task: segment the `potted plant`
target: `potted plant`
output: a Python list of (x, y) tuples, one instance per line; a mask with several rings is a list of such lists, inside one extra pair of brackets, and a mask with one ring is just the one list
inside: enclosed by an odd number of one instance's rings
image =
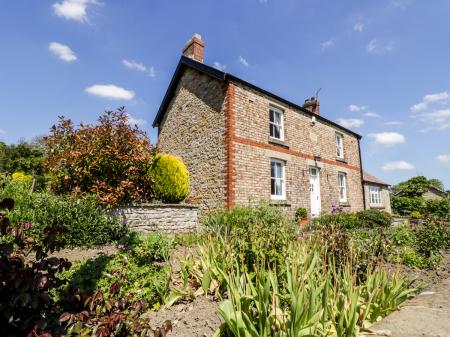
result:
[(301, 207), (297, 209), (295, 213), (295, 219), (298, 224), (303, 226), (308, 224), (307, 214), (307, 210), (305, 208)]

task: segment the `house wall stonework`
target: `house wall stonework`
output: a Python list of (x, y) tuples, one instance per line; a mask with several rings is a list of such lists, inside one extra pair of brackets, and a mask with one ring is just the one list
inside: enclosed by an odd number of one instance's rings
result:
[[(364, 209), (363, 191), (361, 180), (360, 159), (358, 141), (355, 135), (340, 130), (332, 125), (318, 121), (311, 126), (311, 116), (299, 110), (292, 108), (239, 83), (234, 83), (234, 101), (235, 123), (234, 132), (235, 152), (234, 165), (235, 174), (234, 185), (235, 203), (257, 202), (262, 199), (270, 202), (270, 162), (271, 158), (283, 160), (285, 164), (286, 185), (286, 201), (273, 201), (273, 203), (284, 205), (292, 211), (299, 207), (304, 207), (310, 210), (309, 173), (310, 166), (317, 166), (320, 170), (321, 197), (322, 213), (330, 212), (333, 204), (339, 206), (338, 172), (346, 172), (347, 180), (347, 192), (348, 202), (342, 205), (346, 211), (355, 211)], [(284, 144), (273, 143), (269, 138), (269, 109), (272, 105), (284, 111)], [(344, 161), (337, 161), (335, 135), (337, 131), (344, 136)], [(313, 160), (318, 156), (320, 161)]]
[[(390, 194), (388, 189), (387, 186), (378, 185), (376, 184), (372, 184), (368, 182), (364, 182), (364, 192), (366, 203), (366, 209), (369, 209), (373, 208), (382, 210), (387, 212), (392, 213), (391, 206), (390, 198)], [(379, 186), (380, 187), (381, 199), (381, 205), (375, 205), (371, 204), (370, 199), (369, 185)]]
[(226, 90), (226, 85), (222, 82), (218, 81), (191, 69), (187, 69), (180, 80), (174, 96), (159, 128), (158, 143), (158, 148), (161, 152), (165, 152), (180, 156), (185, 163), (190, 174), (190, 184), (191, 188), (187, 203), (199, 204), (199, 217), (203, 216), (212, 210), (225, 206), (226, 194), (226, 178), (225, 117), (224, 106)]
[[(304, 207), (310, 210), (309, 169), (312, 165), (320, 169), (321, 205), (323, 213), (329, 213), (334, 205), (339, 206), (338, 172), (346, 173), (347, 180), (346, 184), (348, 202), (342, 205), (346, 211), (356, 211), (364, 209), (364, 200), (360, 164), (359, 141), (355, 135), (319, 119), (312, 126), (311, 115), (276, 100), (239, 82), (216, 80), (192, 69), (187, 68), (181, 78), (172, 100), (159, 127), (159, 135), (158, 146), (161, 151), (180, 156), (190, 172), (191, 192), (187, 202), (199, 204), (200, 219), (210, 211), (225, 206), (231, 207), (236, 204), (255, 203), (260, 200), (270, 201), (270, 158), (283, 160), (285, 164), (286, 186), (286, 200), (273, 202), (293, 212), (297, 207)], [(269, 140), (269, 109), (272, 105), (284, 111), (285, 141), (281, 144)], [(344, 159), (340, 161), (336, 159), (336, 131), (343, 135), (344, 149)]]

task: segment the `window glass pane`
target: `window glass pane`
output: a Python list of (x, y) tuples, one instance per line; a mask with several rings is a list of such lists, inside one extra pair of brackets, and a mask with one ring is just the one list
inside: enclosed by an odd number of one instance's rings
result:
[(271, 110), (269, 111), (270, 121), (270, 122), (274, 122), (274, 112), (275, 111)]
[(275, 179), (271, 179), (271, 195), (275, 195)]
[(276, 138), (280, 138), (280, 133), (281, 135), (280, 128), (279, 126), (274, 126), (274, 130), (273, 137)]
[(274, 112), (274, 121), (277, 125), (281, 125), (281, 113), (279, 112)]
[(275, 162), (271, 162), (271, 177), (274, 178), (275, 176), (275, 164), (276, 166)]

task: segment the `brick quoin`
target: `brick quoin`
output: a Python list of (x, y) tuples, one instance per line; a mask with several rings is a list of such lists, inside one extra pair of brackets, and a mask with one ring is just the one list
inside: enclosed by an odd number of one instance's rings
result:
[(234, 205), (234, 196), (235, 192), (234, 185), (234, 181), (235, 177), (234, 172), (234, 164), (235, 156), (234, 152), (235, 148), (234, 144), (235, 124), (234, 99), (234, 91), (235, 89), (233, 83), (229, 82), (227, 87), (226, 96), (226, 137), (225, 135), (226, 143), (227, 160), (226, 167), (226, 202), (227, 208), (232, 208)]

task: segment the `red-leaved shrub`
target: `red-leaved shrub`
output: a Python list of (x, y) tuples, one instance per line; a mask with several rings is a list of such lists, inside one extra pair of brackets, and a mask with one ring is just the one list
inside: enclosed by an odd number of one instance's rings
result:
[(145, 132), (140, 130), (136, 125), (129, 125), (128, 116), (123, 107), (115, 111), (107, 111), (98, 118), (98, 124), (81, 124), (76, 128), (70, 119), (60, 118), (59, 123), (51, 128), (51, 135), (45, 138), (45, 144), (47, 155), (46, 164), (51, 175), (51, 187), (55, 193), (77, 195), (85, 193), (93, 193), (98, 195), (101, 203), (112, 206), (118, 204), (150, 200), (151, 194), (151, 181), (148, 172), (151, 162), (153, 149)]

